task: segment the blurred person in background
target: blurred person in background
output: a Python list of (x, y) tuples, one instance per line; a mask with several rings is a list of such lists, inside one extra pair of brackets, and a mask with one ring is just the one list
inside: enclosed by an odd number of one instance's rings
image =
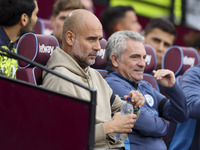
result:
[(162, 58), (166, 50), (174, 44), (176, 37), (176, 29), (175, 27), (169, 20), (161, 18), (154, 18), (148, 23), (144, 30), (145, 43), (143, 44), (148, 44), (152, 46), (156, 52), (157, 58), (157, 69), (161, 69), (162, 65)]
[(114, 7), (110, 7), (103, 11), (102, 15), (101, 16), (101, 20), (103, 27), (104, 30), (106, 34), (107, 38), (112, 34), (117, 31), (125, 30), (129, 30), (134, 31), (140, 33), (142, 28), (139, 22), (135, 12), (134, 8), (130, 6), (116, 6)]
[[(37, 0), (0, 0), (0, 47), (13, 52), (16, 53), (16, 41), (24, 34), (28, 32), (33, 32), (37, 19), (38, 7)], [(16, 78), (17, 62), (16, 60), (11, 58), (7, 57), (5, 52), (0, 51), (1, 55), (0, 56), (0, 74), (7, 76), (7, 77)]]
[(94, 5), (92, 0), (81, 0), (81, 2), (85, 8), (87, 10), (93, 13), (94, 13)]
[(80, 9), (84, 8), (84, 7), (81, 2), (80, 0), (56, 0), (53, 6), (53, 13), (51, 17), (51, 23), (53, 27), (53, 37), (54, 35), (57, 39), (59, 43), (59, 46), (62, 47), (62, 38), (61, 40), (63, 26), (64, 22), (65, 19), (70, 12), (76, 9)]

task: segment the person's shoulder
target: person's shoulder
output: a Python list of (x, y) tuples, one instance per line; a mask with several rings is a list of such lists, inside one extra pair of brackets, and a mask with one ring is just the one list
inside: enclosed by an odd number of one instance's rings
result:
[(10, 41), (6, 33), (0, 25), (0, 36), (1, 34), (0, 39), (0, 46), (7, 46), (7, 43), (11, 42)]
[(98, 70), (95, 69), (91, 67), (89, 67), (89, 70), (90, 74), (94, 74), (98, 75), (99, 74)]
[(192, 67), (187, 70), (186, 71), (184, 74), (185, 75), (193, 75), (198, 74), (200, 77), (200, 63), (197, 65)]
[(1, 35), (0, 38), (0, 47), (3, 46), (7, 46), (7, 43), (5, 41), (5, 36)]
[(123, 79), (119, 78), (119, 76), (117, 76), (115, 72), (108, 72), (108, 73), (105, 78), (106, 81), (108, 82), (119, 81)]
[(103, 77), (98, 70), (95, 69), (90, 67), (89, 70), (89, 71), (92, 77), (93, 76), (94, 77), (95, 76), (97, 78), (102, 78), (103, 80)]

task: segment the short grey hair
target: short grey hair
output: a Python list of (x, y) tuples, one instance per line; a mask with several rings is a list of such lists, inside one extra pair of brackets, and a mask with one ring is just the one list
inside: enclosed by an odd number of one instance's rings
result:
[(140, 34), (133, 31), (129, 31), (123, 30), (125, 31), (118, 31), (114, 33), (109, 37), (106, 47), (106, 59), (108, 64), (107, 68), (109, 71), (112, 67), (112, 62), (110, 58), (111, 55), (113, 54), (119, 57), (120, 60), (123, 61), (122, 56), (122, 55), (126, 49), (126, 40), (131, 39), (135, 41), (140, 41), (138, 42), (144, 43), (144, 37)]

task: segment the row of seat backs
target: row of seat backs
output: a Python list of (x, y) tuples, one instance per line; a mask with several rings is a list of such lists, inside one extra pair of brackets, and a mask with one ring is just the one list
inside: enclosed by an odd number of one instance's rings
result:
[[(176, 77), (183, 74), (187, 69), (199, 63), (199, 56), (195, 49), (191, 47), (187, 47), (171, 46), (165, 53), (163, 57), (162, 64), (162, 68), (165, 69), (169, 69), (173, 71), (175, 73)], [(145, 45), (145, 47), (147, 54), (146, 62), (147, 64), (144, 73), (152, 74), (150, 73), (156, 68), (157, 62), (157, 60), (154, 49), (149, 45)], [(53, 28), (51, 24), (49, 19), (38, 18), (35, 28), (35, 32), (33, 33), (38, 34), (51, 35), (53, 31)], [(96, 69), (99, 69), (100, 72), (104, 72), (102, 73), (105, 74), (104, 71), (107, 65), (106, 60), (104, 57), (105, 49), (105, 48), (107, 41), (104, 39), (101, 41), (102, 49), (99, 53), (99, 57), (97, 57), (96, 62), (92, 67)]]
[[(35, 34), (31, 33), (27, 33), (21, 37), (18, 43), (17, 48), (17, 53), (33, 61), (35, 61), (43, 65), (46, 65), (46, 63), (50, 57), (54, 49), (59, 46), (58, 42), (54, 36), (49, 35)], [(199, 58), (198, 54), (194, 48), (173, 46), (167, 50), (163, 57), (163, 68), (172, 70), (176, 76), (181, 75), (185, 72), (188, 68), (198, 64), (199, 62)], [(18, 69), (16, 74), (18, 79), (22, 80), (27, 81), (36, 85), (40, 85), (42, 82), (41, 74), (42, 70), (36, 67), (21, 60), (18, 60), (18, 65), (19, 69)], [(144, 73), (144, 80), (150, 82), (155, 89), (159, 90), (157, 83), (151, 74), (154, 69), (156, 69), (157, 63), (157, 59), (155, 51), (150, 45), (145, 45), (145, 49), (147, 54), (146, 59), (146, 67)], [(104, 78), (107, 73), (106, 69), (107, 63), (105, 56), (105, 48), (107, 43), (108, 42), (104, 39), (100, 41), (101, 49), (98, 53), (95, 64), (91, 66), (96, 69), (101, 73)]]
[[(35, 32), (33, 33), (38, 34), (51, 35), (53, 31), (53, 28), (50, 22), (50, 20), (41, 18), (38, 18), (37, 23), (36, 21)], [(147, 52), (147, 57), (146, 59), (147, 65), (144, 72), (146, 73), (150, 73), (151, 75), (152, 70), (156, 68), (157, 62), (155, 51), (153, 49), (150, 45), (145, 45), (145, 48)], [(106, 60), (104, 56), (105, 56), (105, 49), (107, 41), (104, 39), (100, 41), (100, 43), (102, 48), (99, 52), (98, 51), (99, 57), (96, 58), (96, 62), (95, 64), (90, 67), (92, 67), (99, 70), (100, 71), (104, 72), (105, 68), (106, 68), (107, 64)]]
[[(50, 22), (50, 20), (41, 18), (37, 18), (39, 19), (37, 20), (34, 33), (37, 34), (51, 35), (53, 31), (53, 28)], [(95, 64), (90, 67), (92, 67), (99, 70), (100, 71), (101, 73), (101, 70), (104, 75), (105, 73), (104, 71), (107, 65), (107, 64), (106, 60), (104, 56), (105, 56), (105, 49), (107, 41), (104, 39), (102, 40), (101, 41), (101, 45), (102, 49), (98, 52), (99, 56), (99, 57), (96, 58), (96, 62)], [(156, 68), (157, 62), (155, 51), (153, 49), (150, 45), (146, 45), (145, 48), (147, 52), (147, 57), (146, 59), (147, 65), (144, 72), (146, 73), (150, 73), (151, 75), (152, 70)]]
[[(187, 47), (173, 46), (169, 48), (165, 53), (162, 60), (162, 69), (168, 69), (173, 71), (176, 77), (178, 82), (180, 82), (181, 77), (187, 69), (196, 65), (200, 62), (199, 57), (199, 56), (196, 49), (192, 47)], [(149, 45), (145, 45), (146, 54), (147, 54), (145, 61), (146, 61), (146, 66), (144, 72), (143, 80), (147, 81), (152, 84), (152, 85), (156, 90), (160, 91), (157, 83), (155, 79), (152, 75), (152, 71), (156, 69), (157, 65), (157, 58), (155, 50)], [(104, 78), (106, 75), (106, 70), (105, 72), (106, 62), (104, 55), (105, 56), (103, 52), (101, 52), (101, 57), (100, 55), (98, 59), (97, 57), (97, 64), (94, 66), (93, 67), (97, 69), (101, 69), (99, 71), (102, 75)], [(104, 43), (103, 48), (106, 44), (106, 41), (104, 41)], [(102, 50), (105, 52), (105, 49)]]
[[(17, 46), (17, 54), (19, 54), (31, 60), (41, 64), (45, 66), (52, 53), (59, 44), (57, 40), (54, 36), (50, 35), (39, 34), (29, 33), (25, 33), (19, 40)], [(20, 80), (26, 81), (30, 83), (32, 83), (36, 85), (41, 85), (42, 83), (42, 69), (33, 65), (22, 60), (17, 60), (18, 68), (16, 74), (16, 78)], [(94, 65), (90, 66), (96, 69), (100, 69), (104, 70), (106, 68), (107, 64), (106, 60), (104, 56), (105, 52), (105, 47), (107, 43), (108, 42), (104, 39), (103, 38), (100, 42), (102, 49), (98, 52), (98, 56)], [(101, 74), (105, 73), (106, 76), (106, 71)]]
[[(187, 69), (196, 65), (199, 63), (199, 56), (196, 50), (192, 47), (186, 47), (172, 46), (166, 51), (163, 57), (162, 64), (162, 68), (171, 70), (174, 72), (175, 76), (181, 75), (185, 74), (184, 73)], [(157, 59), (155, 51), (150, 45), (145, 45), (145, 49), (147, 54), (145, 61), (146, 61), (146, 66), (144, 72), (145, 73), (152, 74), (152, 71), (156, 69), (157, 65)], [(102, 49), (100, 50), (98, 55), (100, 55), (96, 58), (96, 62), (95, 64), (90, 67), (92, 67), (96, 69), (106, 69), (107, 64), (105, 56), (105, 51), (106, 41), (105, 39), (101, 41), (101, 43)]]
[[(153, 49), (150, 45), (145, 45), (145, 48), (147, 52), (146, 63), (147, 64), (144, 72), (145, 72), (144, 76), (144, 80), (148, 81), (152, 84), (155, 89), (159, 90), (155, 80), (152, 76), (151, 74), (152, 70), (153, 70), (156, 68), (157, 62), (155, 51)], [(105, 49), (107, 41), (104, 39), (102, 40), (101, 41), (101, 46), (102, 48), (98, 53), (99, 56), (96, 59), (96, 60), (95, 64), (90, 67), (97, 69), (102, 76), (105, 77), (107, 74), (106, 68), (107, 66), (107, 62), (105, 57)], [(51, 26), (50, 20), (39, 18), (38, 19), (35, 28), (35, 32), (33, 33), (38, 34), (51, 35), (53, 31), (52, 24)], [(33, 72), (38, 72), (38, 68), (34, 68)], [(36, 85), (37, 81), (37, 80), (35, 76), (34, 81)], [(38, 83), (42, 83), (40, 82), (42, 81), (38, 81)], [(33, 69), (28, 69), (31, 70)], [(39, 73), (35, 74), (36, 75)], [(39, 78), (37, 79), (39, 80)]]
[[(59, 46), (57, 39), (53, 36), (49, 35), (35, 34), (31, 33), (27, 33), (20, 38), (18, 42), (17, 49), (17, 54), (19, 54), (31, 60), (39, 63), (45, 66), (47, 62), (51, 55), (53, 51), (58, 46)], [(32, 83), (36, 85), (38, 85), (42, 84), (42, 71), (40, 68), (36, 67), (29, 63), (25, 62), (22, 60), (18, 60), (18, 68), (16, 74), (17, 79), (23, 80)], [(159, 87), (155, 84), (156, 82), (154, 78), (153, 80), (150, 74), (156, 67), (157, 61), (155, 52), (151, 46), (149, 45), (145, 45), (145, 48), (147, 52), (147, 54), (146, 61), (147, 65), (144, 71), (149, 74), (144, 74), (144, 79), (147, 80), (151, 80), (150, 83), (152, 82), (153, 86), (157, 89)], [(101, 46), (101, 50), (98, 53), (95, 64), (91, 66), (99, 71), (103, 77), (105, 77), (107, 73), (106, 69), (107, 63), (105, 56), (105, 48), (107, 43), (108, 42), (104, 39), (100, 41)]]
[[(31, 33), (27, 33), (20, 38), (17, 45), (17, 54), (19, 54), (31, 60), (39, 63), (45, 66), (47, 62), (51, 55), (53, 51), (58, 46), (59, 46), (57, 39), (53, 36), (49, 35), (37, 34)], [(40, 85), (42, 83), (41, 74), (42, 70), (40, 68), (36, 67), (29, 63), (22, 61), (24, 60), (19, 60), (17, 61), (18, 65), (18, 68), (16, 74), (17, 79), (23, 80), (32, 83), (36, 85)], [(96, 63), (95, 64), (90, 67), (101, 70), (100, 69), (104, 70), (106, 68), (107, 64), (106, 60), (104, 56), (105, 52), (105, 48), (107, 41), (103, 38), (100, 42), (102, 49), (99, 51), (98, 56), (96, 59)]]
[[(46, 64), (52, 53), (59, 44), (57, 40), (54, 36), (48, 35), (37, 34), (31, 33), (25, 33), (19, 40), (17, 46), (17, 54), (19, 54), (31, 60), (32, 61), (40, 63), (42, 65), (46, 65)], [(26, 81), (30, 83), (32, 83), (36, 85), (41, 85), (42, 83), (42, 69), (39, 68), (33, 65), (22, 60), (17, 60), (18, 68), (16, 72), (16, 78), (20, 80)]]

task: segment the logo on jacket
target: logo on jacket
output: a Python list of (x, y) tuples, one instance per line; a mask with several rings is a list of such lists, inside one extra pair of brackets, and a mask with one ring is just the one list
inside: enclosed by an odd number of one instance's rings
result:
[(150, 106), (153, 106), (154, 104), (154, 100), (152, 96), (148, 94), (144, 95), (144, 96), (147, 102)]

